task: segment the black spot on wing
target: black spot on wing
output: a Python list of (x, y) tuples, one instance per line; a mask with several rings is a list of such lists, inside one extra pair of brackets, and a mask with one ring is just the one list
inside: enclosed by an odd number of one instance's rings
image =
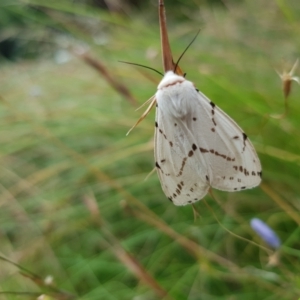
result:
[(244, 133), (243, 134), (243, 150), (241, 151), (244, 151), (246, 146), (247, 135)]
[[(234, 157), (232, 158), (228, 156), (227, 156), (224, 154), (218, 153), (220, 152), (213, 150), (215, 149), (208, 149), (210, 150), (203, 148), (200, 147), (199, 149), (201, 152), (202, 153), (209, 153), (213, 154), (217, 156), (219, 156), (228, 161), (235, 161), (235, 158)], [(235, 169), (235, 166), (234, 167)]]
[(215, 107), (216, 107), (214, 103), (211, 101), (210, 104), (212, 108), (211, 113), (212, 115), (212, 119), (211, 119), (215, 127), (217, 126), (217, 124), (214, 118), (215, 112)]
[(181, 191), (182, 189), (182, 185), (181, 184), (177, 184), (177, 186)]
[(200, 149), (201, 153), (206, 153), (210, 151), (204, 148), (200, 148), (202, 147), (198, 148)]
[[(168, 140), (168, 138), (164, 131), (160, 128), (159, 129), (158, 124), (159, 123), (155, 122), (155, 126), (156, 126), (160, 134), (163, 135), (164, 138), (168, 141), (170, 146), (173, 147), (173, 142)], [(176, 126), (177, 126), (176, 122), (175, 125)]]
[(188, 158), (189, 157), (184, 157), (181, 164), (181, 167), (178, 174), (175, 176), (177, 177), (181, 176), (183, 172), (184, 166), (185, 168), (186, 161)]

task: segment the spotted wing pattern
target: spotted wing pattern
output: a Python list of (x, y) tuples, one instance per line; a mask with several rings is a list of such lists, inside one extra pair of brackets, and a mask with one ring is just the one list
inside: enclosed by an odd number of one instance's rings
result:
[(156, 111), (155, 134), (155, 157), (158, 174), (164, 193), (175, 205), (184, 205), (198, 201), (206, 195), (210, 186), (217, 189), (231, 192), (256, 187), (261, 182), (261, 166), (255, 150), (247, 136), (235, 122), (204, 95), (194, 88), (193, 84), (185, 79), (161, 87), (156, 94), (157, 107)]

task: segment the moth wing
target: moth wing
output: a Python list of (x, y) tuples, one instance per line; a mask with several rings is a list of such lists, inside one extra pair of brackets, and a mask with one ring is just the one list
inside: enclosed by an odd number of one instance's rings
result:
[(185, 205), (199, 200), (205, 196), (210, 186), (220, 190), (233, 192), (257, 186), (261, 180), (261, 167), (259, 159), (253, 146), (245, 133), (231, 118), (215, 105), (204, 95), (194, 89), (186, 90), (191, 105), (184, 116), (178, 117), (167, 115), (163, 109), (157, 106), (156, 115), (155, 152), (156, 165), (163, 190), (167, 197), (176, 205)]
[(209, 174), (209, 181), (211, 186), (217, 189), (227, 191), (237, 191), (252, 188), (258, 185), (261, 180), (261, 164), (254, 148), (251, 142), (241, 128), (229, 116), (216, 106), (202, 93), (198, 91), (197, 100), (194, 112), (192, 116), (193, 121), (190, 126), (191, 132), (195, 135), (195, 139), (204, 158)]
[(206, 176), (207, 172), (206, 168), (205, 157), (201, 154), (200, 150), (195, 148), (195, 139), (190, 130), (186, 127), (185, 120), (175, 118), (171, 118), (158, 106), (156, 112), (155, 148), (154, 151), (156, 163), (156, 167), (163, 191), (170, 201), (177, 205), (184, 205), (193, 203), (201, 199), (207, 194), (209, 187), (209, 183)]

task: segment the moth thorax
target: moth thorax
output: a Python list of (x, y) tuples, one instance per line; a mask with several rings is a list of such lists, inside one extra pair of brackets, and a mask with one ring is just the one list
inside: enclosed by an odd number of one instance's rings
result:
[(197, 94), (191, 82), (186, 80), (182, 77), (173, 74), (172, 80), (178, 78), (184, 79), (180, 82), (175, 82), (175, 84), (167, 86), (167, 87), (159, 89), (156, 94), (157, 103), (159, 108), (163, 110), (164, 114), (174, 118), (182, 119), (192, 115), (195, 108), (194, 106), (196, 102)]

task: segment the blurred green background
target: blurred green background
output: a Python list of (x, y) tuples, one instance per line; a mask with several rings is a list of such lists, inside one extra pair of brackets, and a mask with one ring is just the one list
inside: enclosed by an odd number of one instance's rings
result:
[[(300, 296), (300, 219), (299, 152), (300, 117), (299, 86), (294, 84), (288, 101), (289, 111), (285, 118), (277, 119), (271, 117), (285, 112), (281, 78), (275, 72), (289, 71), (299, 55), (300, 45), (300, 0), (280, 0), (166, 1), (169, 35), (175, 61), (200, 28), (200, 34), (181, 61), (181, 66), (191, 81), (215, 103), (230, 115), (248, 134), (259, 154), (263, 168), (263, 182), (259, 188), (236, 193), (215, 191), (196, 204), (197, 215), (190, 206), (176, 207), (168, 201), (162, 191), (156, 173), (144, 180), (153, 168), (154, 111), (126, 138), (126, 133), (143, 112), (134, 110), (154, 94), (161, 77), (154, 72), (117, 62), (121, 60), (143, 64), (162, 71), (157, 6), (157, 1), (86, 1), (2, 0), (0, 4), (0, 150), (1, 157), (0, 204), (0, 299), (36, 299), (44, 293), (44, 299), (128, 299), (141, 300), (164, 299), (244, 299), (286, 299), (297, 300)], [(275, 230), (283, 242), (276, 260), (271, 249), (250, 229), (249, 220), (254, 217), (261, 218)]]

